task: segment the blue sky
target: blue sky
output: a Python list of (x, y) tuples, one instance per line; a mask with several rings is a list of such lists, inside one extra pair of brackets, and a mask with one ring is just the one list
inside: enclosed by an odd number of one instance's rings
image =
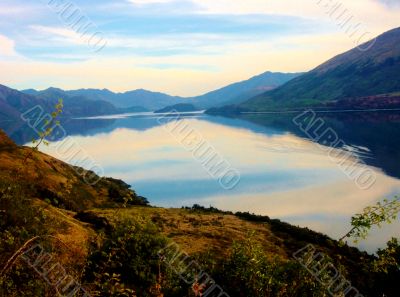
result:
[[(385, 31), (398, 26), (400, 14), (400, 2), (389, 0), (355, 0), (343, 2), (332, 0), (125, 0), (74, 0), (0, 0), (0, 83), (16, 88), (45, 88), (52, 86), (68, 89), (83, 88), (106, 88), (116, 91), (122, 91), (143, 88), (185, 96), (196, 95), (252, 76), (267, 71), (282, 71), (286, 72), (307, 71), (333, 56), (351, 48)], [(359, 24), (357, 34), (352, 36), (338, 25), (340, 11), (350, 18), (349, 27)], [(85, 35), (77, 30), (79, 18), (87, 27)], [(339, 5), (336, 11), (332, 11), (334, 3)], [(68, 20), (67, 15), (74, 11), (74, 15)]]

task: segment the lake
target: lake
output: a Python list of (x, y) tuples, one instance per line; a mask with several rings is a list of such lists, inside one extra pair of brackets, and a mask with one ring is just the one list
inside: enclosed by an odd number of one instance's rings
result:
[[(183, 114), (179, 116), (142, 113), (83, 119), (63, 119), (62, 124), (70, 141), (74, 142), (99, 168), (107, 176), (121, 179), (130, 184), (137, 193), (148, 198), (152, 205), (166, 207), (190, 206), (197, 204), (233, 211), (247, 211), (280, 219), (289, 223), (310, 228), (338, 239), (349, 230), (351, 216), (384, 198), (391, 198), (400, 193), (400, 112), (345, 112), (341, 113), (319, 113), (315, 115), (315, 123), (324, 123), (319, 133), (305, 129), (304, 123), (308, 120), (296, 113), (280, 114), (248, 114), (233, 118), (209, 116), (201, 113)], [(359, 247), (371, 252), (384, 245), (392, 236), (400, 237), (400, 221), (373, 231), (368, 240), (359, 243)], [(200, 144), (219, 160), (228, 166), (229, 176), (222, 177), (212, 172), (215, 167), (207, 167), (199, 152), (195, 153), (193, 148)], [(3, 127), (18, 144), (28, 144), (35, 134), (27, 125)], [(58, 149), (65, 139), (56, 139), (40, 150), (61, 159), (79, 165), (78, 156), (63, 156)]]

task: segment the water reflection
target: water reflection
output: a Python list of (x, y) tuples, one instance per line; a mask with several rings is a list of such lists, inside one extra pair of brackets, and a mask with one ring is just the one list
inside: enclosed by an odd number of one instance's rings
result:
[[(333, 161), (292, 123), (293, 115), (247, 115), (240, 118), (211, 117), (199, 114), (191, 115), (185, 118), (190, 126), (201, 134), (241, 175), (241, 181), (232, 191), (222, 189), (217, 180), (213, 180), (199, 163), (159, 124), (155, 115), (147, 114), (101, 119), (64, 120), (62, 124), (66, 131), (98, 163), (103, 167), (106, 175), (123, 179), (132, 185), (139, 194), (148, 197), (152, 204), (177, 207), (197, 203), (207, 206), (211, 205), (225, 210), (248, 211), (280, 218), (291, 223), (309, 227), (338, 238), (348, 230), (351, 216), (379, 199), (400, 193), (400, 155), (400, 118), (398, 114), (387, 113), (322, 115), (328, 126), (334, 129), (347, 145), (344, 149), (354, 152), (354, 161), (361, 159), (367, 164), (373, 167), (377, 175), (377, 182), (368, 191), (359, 189), (353, 180), (349, 179)], [(400, 222), (375, 232), (367, 242), (362, 243), (361, 247), (371, 251), (380, 246), (392, 236), (400, 236)], [(11, 136), (20, 143), (29, 142), (32, 133), (21, 125)], [(61, 140), (57, 140), (42, 150), (57, 157), (55, 148)]]

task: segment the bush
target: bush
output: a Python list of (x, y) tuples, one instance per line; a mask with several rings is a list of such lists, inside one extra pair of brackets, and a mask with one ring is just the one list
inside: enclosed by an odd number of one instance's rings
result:
[(387, 247), (384, 249), (379, 249), (377, 253), (378, 257), (374, 262), (372, 270), (376, 272), (376, 277), (374, 277), (375, 282), (375, 288), (380, 288), (375, 293), (380, 296), (386, 296), (390, 297), (394, 296), (398, 296), (398, 282), (400, 278), (400, 243), (398, 239), (393, 238), (387, 243)]
[[(12, 184), (5, 182), (0, 176), (0, 270), (4, 267), (12, 255), (28, 240), (33, 237), (47, 234), (47, 230), (43, 227), (46, 222), (46, 214), (40, 209), (32, 205), (31, 200), (27, 199), (22, 186), (16, 183)], [(47, 289), (44, 281), (38, 278), (33, 270), (25, 263), (21, 261), (17, 261), (0, 280), (0, 296), (45, 296), (44, 293)]]
[(108, 190), (108, 195), (111, 200), (118, 203), (122, 203), (126, 205), (138, 205), (145, 206), (149, 204), (149, 201), (145, 197), (139, 196), (132, 190), (130, 186), (123, 181), (111, 178), (103, 178), (102, 182), (107, 186)]
[(133, 292), (138, 292), (138, 296), (157, 296), (163, 290), (172, 290), (172, 278), (167, 277), (166, 269), (162, 269), (158, 253), (167, 243), (167, 239), (158, 233), (156, 226), (150, 222), (139, 220), (127, 220), (119, 223), (114, 232), (104, 242), (100, 248), (94, 250), (89, 258), (88, 265), (85, 270), (85, 281), (95, 284), (95, 290), (98, 296), (132, 296)]
[(220, 272), (219, 283), (230, 296), (253, 296), (262, 297), (283, 296), (287, 297), (306, 296), (313, 296), (317, 297), (328, 296), (326, 291), (311, 274), (295, 261), (277, 258), (269, 259), (262, 247), (255, 239), (252, 233), (246, 240), (239, 242), (235, 242), (232, 247), (230, 256), (223, 264)]

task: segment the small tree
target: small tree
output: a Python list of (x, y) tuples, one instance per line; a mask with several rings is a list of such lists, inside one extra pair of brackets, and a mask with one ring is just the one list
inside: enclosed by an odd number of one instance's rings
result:
[(63, 107), (63, 100), (59, 99), (57, 104), (55, 105), (55, 109), (51, 114), (51, 119), (49, 120), (45, 120), (44, 131), (38, 133), (40, 137), (36, 140), (37, 139), (33, 139), (31, 143), (35, 145), (29, 153), (25, 158), (24, 163), (30, 158), (31, 158), (34, 152), (38, 150), (39, 146), (43, 143), (43, 144), (48, 145), (49, 143), (46, 139), (51, 135), (55, 127), (60, 125), (60, 123), (58, 119), (59, 115), (62, 113)]
[(400, 211), (400, 197), (396, 197), (391, 200), (385, 199), (379, 202), (375, 205), (366, 207), (361, 214), (357, 214), (351, 218), (351, 223), (352, 227), (350, 231), (345, 234), (339, 241), (343, 242), (347, 238), (353, 237), (356, 244), (360, 239), (366, 239), (372, 227), (375, 226), (381, 227), (384, 222), (389, 224), (393, 221), (397, 219), (398, 214)]

